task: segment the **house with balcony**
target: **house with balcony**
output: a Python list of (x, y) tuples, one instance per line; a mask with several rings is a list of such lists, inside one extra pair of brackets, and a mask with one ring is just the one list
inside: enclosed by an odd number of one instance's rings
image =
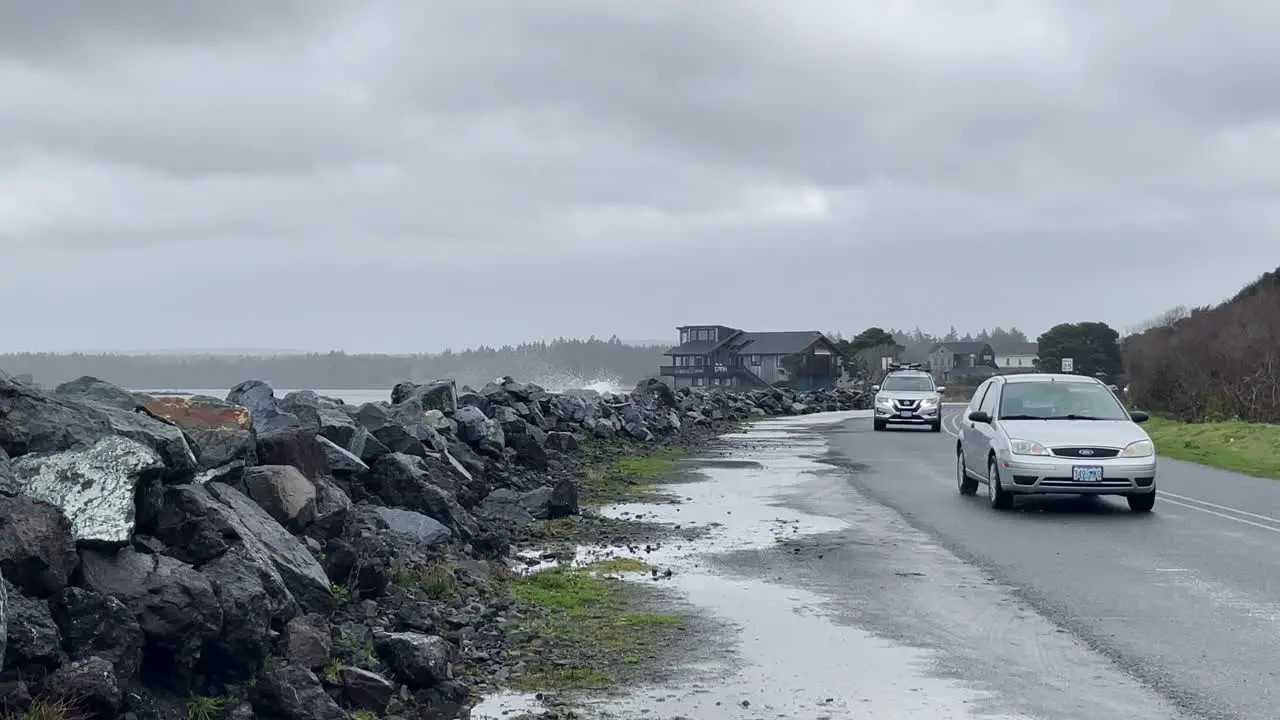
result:
[(843, 370), (840, 353), (832, 341), (819, 331), (750, 332), (722, 325), (694, 325), (678, 327), (680, 343), (664, 354), (671, 359), (659, 369), (659, 376), (673, 387), (700, 387), (766, 388), (779, 381), (788, 381), (800, 389), (834, 388)]
[(933, 345), (928, 354), (928, 367), (936, 383), (947, 385), (954, 384), (977, 385), (999, 371), (996, 361), (996, 355), (990, 344), (983, 342), (944, 342)]

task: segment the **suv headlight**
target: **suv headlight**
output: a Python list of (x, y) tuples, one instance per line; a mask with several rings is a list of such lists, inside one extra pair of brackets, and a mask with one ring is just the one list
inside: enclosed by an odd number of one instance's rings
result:
[(1043, 456), (1050, 455), (1049, 451), (1041, 444), (1036, 442), (1018, 439), (1010, 440), (1011, 453), (1018, 455)]
[(877, 396), (875, 400), (876, 405), (881, 406), (891, 406), (892, 402), (890, 398)]
[(928, 398), (924, 398), (921, 402), (921, 406), (933, 406), (938, 404), (938, 397), (930, 397)]
[(1120, 457), (1131, 458), (1136, 458), (1149, 457), (1154, 455), (1154, 447), (1152, 441), (1148, 440), (1140, 440), (1129, 444), (1120, 452)]

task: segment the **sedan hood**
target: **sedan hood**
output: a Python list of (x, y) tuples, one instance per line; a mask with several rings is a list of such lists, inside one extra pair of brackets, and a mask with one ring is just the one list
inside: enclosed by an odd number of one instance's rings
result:
[(1133, 442), (1150, 438), (1139, 425), (1129, 420), (1103, 421), (1075, 420), (1000, 420), (999, 424), (1009, 438), (1037, 442), (1047, 447), (1068, 446), (1114, 447), (1121, 448)]

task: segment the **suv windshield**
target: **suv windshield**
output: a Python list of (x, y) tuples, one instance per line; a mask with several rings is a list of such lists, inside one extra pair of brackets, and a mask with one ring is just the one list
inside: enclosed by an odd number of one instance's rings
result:
[(1042, 381), (1038, 382), (1009, 382), (1005, 384), (1000, 404), (1000, 417), (1006, 419), (1068, 419), (1091, 420), (1129, 420), (1129, 415), (1108, 388), (1098, 383)]
[(881, 390), (896, 391), (925, 392), (932, 392), (934, 388), (931, 377), (924, 375), (918, 376), (912, 375), (889, 375), (881, 385)]

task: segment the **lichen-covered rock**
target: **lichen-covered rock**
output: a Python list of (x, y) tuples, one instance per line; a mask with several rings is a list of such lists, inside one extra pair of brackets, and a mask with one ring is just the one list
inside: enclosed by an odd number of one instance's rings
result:
[(135, 500), (139, 483), (165, 475), (166, 466), (154, 450), (136, 441), (121, 436), (107, 436), (86, 449), (68, 451), (51, 455), (26, 455), (12, 462), (14, 484), (22, 494), (58, 506), (70, 521), (74, 540), (110, 544), (124, 544), (130, 540), (135, 528)]
[[(28, 598), (6, 586), (7, 604), (7, 639), (3, 665), (5, 671), (38, 676), (56, 669), (63, 661), (61, 636), (52, 616), (48, 603), (40, 599)], [(1, 579), (0, 584), (8, 584)]]
[(374, 647), (380, 657), (394, 672), (397, 678), (413, 689), (429, 688), (450, 678), (450, 665), (454, 652), (453, 646), (441, 637), (410, 632), (376, 634)]
[(403, 382), (394, 386), (391, 392), (391, 402), (398, 405), (409, 400), (415, 400), (421, 404), (425, 410), (437, 410), (443, 413), (452, 413), (457, 409), (458, 403), (456, 384), (452, 379), (442, 379), (423, 384), (418, 384), (410, 382)]
[(51, 613), (73, 661), (99, 657), (109, 661), (115, 669), (116, 677), (125, 682), (135, 679), (141, 664), (144, 637), (140, 626), (133, 613), (121, 600), (83, 588), (68, 587), (50, 601)]

